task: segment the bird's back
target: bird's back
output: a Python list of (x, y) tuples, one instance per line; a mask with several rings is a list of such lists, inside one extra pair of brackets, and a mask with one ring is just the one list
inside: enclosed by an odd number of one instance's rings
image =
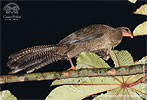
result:
[(106, 25), (100, 24), (94, 24), (96, 25), (91, 25), (89, 26), (76, 31), (66, 37), (59, 42), (59, 44), (66, 44), (70, 45), (71, 49), (67, 54), (70, 58), (76, 57), (79, 53), (84, 51), (93, 52), (97, 53), (100, 52), (102, 53), (104, 49), (105, 52), (107, 48), (109, 48), (111, 40), (110, 39), (111, 30), (115, 29), (111, 27)]

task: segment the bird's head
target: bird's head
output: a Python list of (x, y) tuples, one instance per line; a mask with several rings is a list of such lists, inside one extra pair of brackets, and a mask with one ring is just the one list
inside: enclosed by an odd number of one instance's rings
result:
[(132, 32), (131, 32), (129, 28), (125, 27), (119, 27), (119, 28), (121, 32), (123, 37), (129, 37), (133, 38)]

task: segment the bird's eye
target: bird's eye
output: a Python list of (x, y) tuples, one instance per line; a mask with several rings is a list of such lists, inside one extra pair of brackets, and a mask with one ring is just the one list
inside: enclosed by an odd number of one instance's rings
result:
[(129, 32), (129, 29), (125, 29), (126, 32)]

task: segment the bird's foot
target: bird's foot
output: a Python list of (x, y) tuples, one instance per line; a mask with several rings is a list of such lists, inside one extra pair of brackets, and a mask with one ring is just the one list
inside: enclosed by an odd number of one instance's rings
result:
[(70, 60), (71, 68), (70, 68), (66, 71), (75, 70), (76, 69), (73, 63), (71, 58), (69, 56), (68, 58), (69, 62)]
[(74, 70), (76, 69), (75, 66), (70, 67), (72, 68), (67, 69), (67, 71)]

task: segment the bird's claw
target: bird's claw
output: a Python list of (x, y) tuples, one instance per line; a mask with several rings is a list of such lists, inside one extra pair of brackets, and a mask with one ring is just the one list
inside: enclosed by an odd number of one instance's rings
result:
[(68, 71), (77, 69), (75, 67), (75, 66), (72, 66), (72, 67), (67, 70)]

